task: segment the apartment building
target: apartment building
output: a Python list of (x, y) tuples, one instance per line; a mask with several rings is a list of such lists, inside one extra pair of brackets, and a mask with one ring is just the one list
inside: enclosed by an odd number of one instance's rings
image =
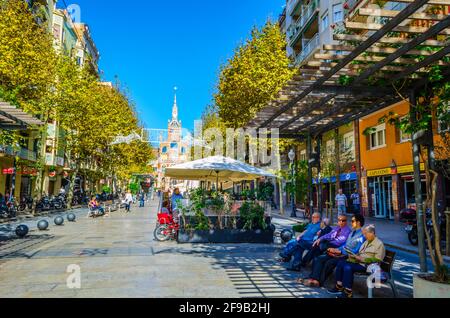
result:
[(83, 67), (87, 64), (91, 67), (92, 71), (97, 75), (99, 71), (98, 64), (100, 58), (100, 54), (96, 46), (91, 34), (90, 29), (88, 25), (84, 23), (74, 23), (75, 30), (78, 37), (76, 47), (76, 58), (77, 64)]
[(286, 34), (288, 45), (287, 51), (289, 56), (294, 60), (295, 65), (299, 66), (305, 64), (314, 53), (320, 52), (322, 44), (332, 44), (333, 40), (332, 36), (335, 29), (342, 24), (344, 17), (343, 0), (288, 0), (286, 4), (284, 23), (284, 27)]

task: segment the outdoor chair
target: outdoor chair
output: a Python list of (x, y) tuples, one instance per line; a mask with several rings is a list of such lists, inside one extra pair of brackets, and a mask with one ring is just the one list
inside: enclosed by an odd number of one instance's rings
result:
[[(385, 279), (382, 280), (382, 283), (387, 284), (390, 286), (393, 292), (394, 296), (394, 298), (398, 298), (398, 294), (393, 273), (393, 266), (395, 261), (396, 253), (396, 252), (391, 251), (387, 250), (386, 255), (383, 261), (380, 265), (381, 269), (384, 273), (386, 275)], [(371, 275), (368, 273), (357, 273), (356, 272), (355, 277), (362, 277), (367, 278)], [(373, 298), (373, 289), (375, 289), (368, 286), (368, 298)]]

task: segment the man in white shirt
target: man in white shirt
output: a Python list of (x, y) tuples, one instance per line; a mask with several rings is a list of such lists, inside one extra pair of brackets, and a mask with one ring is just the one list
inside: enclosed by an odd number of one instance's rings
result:
[(130, 212), (131, 204), (133, 201), (133, 197), (131, 193), (131, 191), (127, 191), (127, 193), (125, 197), (126, 211), (129, 212)]

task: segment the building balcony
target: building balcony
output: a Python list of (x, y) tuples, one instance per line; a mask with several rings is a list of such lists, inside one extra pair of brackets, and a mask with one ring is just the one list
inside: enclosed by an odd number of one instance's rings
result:
[(289, 2), (287, 6), (286, 11), (288, 15), (292, 16), (298, 7), (301, 1), (304, 1), (302, 0), (293, 0)]
[(313, 38), (309, 39), (302, 39), (303, 43), (302, 45), (303, 49), (296, 57), (295, 60), (295, 64), (296, 66), (300, 66), (315, 50), (319, 48), (319, 41), (320, 37), (318, 32)]
[(290, 25), (287, 31), (287, 37), (289, 42), (291, 46), (296, 43), (307, 26), (312, 19), (319, 11), (319, 0), (313, 0), (309, 5), (301, 7), (301, 13), (299, 18), (294, 22)]
[(35, 162), (37, 161), (37, 156), (36, 152), (30, 150), (25, 148), (21, 148), (18, 150), (14, 151), (13, 147), (9, 146), (0, 146), (0, 153), (3, 153), (9, 156), (14, 157), (15, 155), (21, 159), (30, 161)]

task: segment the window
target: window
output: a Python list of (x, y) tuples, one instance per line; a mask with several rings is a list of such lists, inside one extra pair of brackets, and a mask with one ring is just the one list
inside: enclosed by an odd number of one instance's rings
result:
[(163, 155), (164, 154), (167, 153), (167, 147), (163, 147), (162, 150)]
[(61, 32), (61, 25), (55, 24), (53, 26), (53, 33), (54, 39), (59, 41)]
[(320, 22), (321, 31), (324, 31), (327, 27), (328, 29), (329, 23), (328, 14), (328, 10), (321, 18), (321, 24)]
[(333, 5), (333, 23), (343, 22), (343, 7), (342, 3), (340, 4)]
[(178, 144), (176, 143), (171, 143), (170, 147), (172, 148), (170, 149), (177, 149), (178, 148)]
[(306, 150), (302, 150), (300, 153), (300, 161), (307, 161)]
[(371, 150), (381, 148), (385, 146), (386, 146), (386, 129), (385, 124), (374, 127), (369, 136), (370, 142), (370, 148)]
[(343, 136), (343, 141), (342, 145), (344, 153), (345, 152), (350, 151), (353, 149), (354, 145), (354, 134), (355, 133), (351, 132), (346, 134)]

